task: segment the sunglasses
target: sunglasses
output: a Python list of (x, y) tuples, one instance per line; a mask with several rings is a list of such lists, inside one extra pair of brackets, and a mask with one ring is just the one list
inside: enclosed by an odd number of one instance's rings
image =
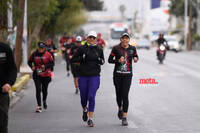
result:
[(87, 37), (90, 39), (96, 39), (96, 37), (92, 36)]

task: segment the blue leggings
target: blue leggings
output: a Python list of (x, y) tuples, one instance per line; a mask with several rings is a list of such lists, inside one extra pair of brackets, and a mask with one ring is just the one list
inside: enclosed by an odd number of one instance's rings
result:
[(100, 83), (100, 76), (91, 76), (87, 77), (79, 77), (78, 80), (80, 92), (81, 102), (82, 108), (87, 107), (87, 104), (89, 100), (89, 106), (88, 108), (89, 112), (94, 112), (95, 104), (95, 99), (96, 93), (99, 87)]

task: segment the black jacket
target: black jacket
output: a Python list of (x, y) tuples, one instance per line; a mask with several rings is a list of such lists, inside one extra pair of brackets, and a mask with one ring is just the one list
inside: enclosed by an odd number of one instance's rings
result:
[(79, 75), (82, 76), (99, 76), (101, 71), (101, 65), (105, 64), (104, 63), (104, 57), (103, 50), (99, 48), (99, 47), (95, 45), (93, 46), (86, 43), (82, 46), (80, 46), (74, 56), (72, 57), (71, 62), (73, 63), (80, 62), (80, 68)]
[(162, 45), (165, 41), (166, 43), (166, 47), (168, 44), (166, 40), (167, 39), (162, 38), (158, 38), (157, 41), (159, 47), (161, 43)]
[(7, 83), (12, 86), (14, 83), (16, 79), (17, 75), (17, 68), (14, 60), (13, 53), (10, 47), (8, 46), (10, 45), (5, 44), (0, 42), (0, 93), (2, 93), (2, 86)]
[[(109, 57), (108, 62), (111, 63), (115, 64), (115, 66), (114, 70), (113, 75), (119, 77), (124, 76), (128, 76), (126, 77), (132, 76), (132, 61), (134, 57), (137, 57), (138, 58), (137, 52), (135, 47), (130, 45), (128, 45), (130, 46), (126, 49), (122, 47), (121, 48), (121, 44), (119, 44), (114, 47), (113, 48), (111, 52)], [(125, 59), (124, 63), (121, 63), (117, 61), (123, 56)]]

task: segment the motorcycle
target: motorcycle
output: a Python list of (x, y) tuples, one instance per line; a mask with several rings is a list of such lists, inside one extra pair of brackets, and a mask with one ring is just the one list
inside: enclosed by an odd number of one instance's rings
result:
[(165, 44), (160, 44), (160, 45), (157, 50), (157, 57), (159, 61), (160, 64), (163, 64), (163, 61), (165, 57), (166, 51), (167, 49)]

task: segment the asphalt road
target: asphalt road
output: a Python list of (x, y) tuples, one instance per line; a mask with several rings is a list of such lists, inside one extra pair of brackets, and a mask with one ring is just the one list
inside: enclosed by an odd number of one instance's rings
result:
[[(72, 76), (68, 77), (66, 72), (65, 65), (60, 57), (56, 60), (55, 73), (55, 77), (50, 84), (49, 89), (48, 102), (49, 106), (48, 110), (39, 114), (34, 112), (36, 107), (35, 88), (32, 79), (28, 84), (25, 89), (23, 98), (10, 110), (9, 119), (9, 133), (94, 133), (158, 133), (200, 133), (200, 108), (199, 104), (200, 100), (200, 92), (199, 88), (200, 84), (200, 53), (196, 52), (182, 52), (180, 53), (168, 52), (163, 65), (159, 65), (155, 55), (155, 49), (148, 50), (138, 50), (138, 52), (140, 59), (138, 63), (133, 65), (134, 76), (129, 97), (130, 99), (130, 103), (128, 115), (129, 127), (122, 127), (121, 124), (117, 117), (117, 105), (115, 99), (115, 93), (112, 78), (113, 65), (107, 63), (102, 67), (101, 80), (101, 84), (96, 97), (96, 106), (94, 118), (95, 126), (94, 128), (89, 128), (85, 122), (83, 122), (81, 117), (82, 113), (79, 95), (74, 94), (75, 90)], [(140, 84), (140, 79), (147, 79), (150, 78), (155, 79), (159, 84)], [(107, 60), (110, 49), (105, 49), (105, 58)]]

